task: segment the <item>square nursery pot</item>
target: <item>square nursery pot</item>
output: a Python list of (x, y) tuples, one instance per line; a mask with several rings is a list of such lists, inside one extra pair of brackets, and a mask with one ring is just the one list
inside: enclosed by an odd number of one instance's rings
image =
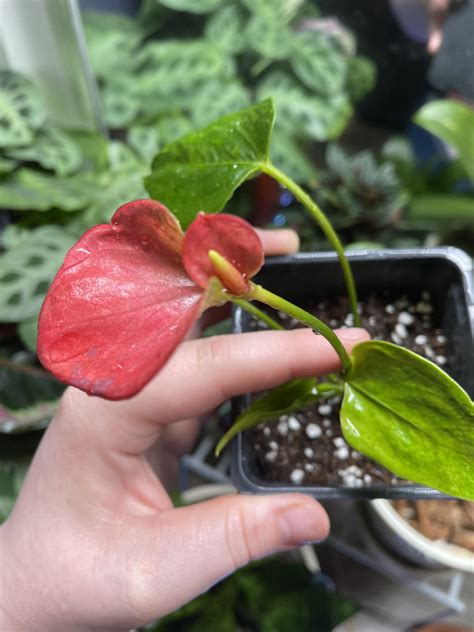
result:
[[(435, 325), (441, 329), (446, 338), (446, 371), (473, 396), (474, 387), (474, 336), (473, 271), (470, 257), (459, 249), (447, 248), (368, 251), (352, 252), (349, 256), (361, 302), (369, 295), (385, 291), (394, 298), (404, 295), (415, 298), (425, 292), (430, 293)], [(232, 479), (238, 491), (250, 493), (275, 493), (299, 491), (321, 499), (342, 498), (364, 499), (371, 498), (409, 498), (413, 499), (444, 497), (440, 492), (420, 485), (404, 483), (394, 478), (388, 483), (364, 483), (364, 487), (353, 487), (345, 485), (319, 486), (312, 484), (293, 484), (289, 481), (264, 480), (259, 470), (253, 444), (250, 440), (251, 430), (238, 435), (232, 442)], [(262, 286), (303, 307), (346, 294), (343, 278), (335, 253), (303, 253), (292, 256), (273, 258), (268, 261), (256, 279)], [(252, 330), (252, 317), (236, 307), (233, 317), (233, 330), (237, 333)], [(235, 417), (250, 404), (250, 394), (233, 400), (233, 413)]]

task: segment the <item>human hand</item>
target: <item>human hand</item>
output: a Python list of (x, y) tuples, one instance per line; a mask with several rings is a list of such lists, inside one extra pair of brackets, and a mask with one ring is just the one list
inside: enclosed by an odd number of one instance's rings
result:
[[(171, 612), (247, 561), (327, 536), (328, 528), (327, 516), (316, 500), (296, 493), (269, 497), (229, 496), (176, 510), (151, 464), (151, 457), (162, 454), (159, 447), (171, 440), (167, 432), (181, 420), (202, 414), (233, 395), (272, 387), (294, 378), (338, 370), (338, 357), (324, 339), (305, 329), (288, 332), (268, 331), (184, 342), (161, 372), (139, 395), (127, 401), (113, 402), (91, 397), (69, 387), (36, 453), (12, 515), (0, 529), (0, 578), (0, 629), (26, 631), (127, 630)], [(349, 349), (366, 336), (361, 330), (344, 330), (338, 334)]]

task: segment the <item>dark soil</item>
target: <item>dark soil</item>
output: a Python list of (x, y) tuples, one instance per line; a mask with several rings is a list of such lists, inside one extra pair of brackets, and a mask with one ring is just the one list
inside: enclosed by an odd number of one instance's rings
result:
[[(340, 400), (335, 398), (266, 424), (262, 424), (249, 432), (250, 440), (254, 446), (256, 474), (265, 481), (285, 484), (338, 487), (367, 487), (400, 483), (399, 479), (382, 467), (351, 448), (342, 437), (339, 419)], [(436, 322), (436, 315), (428, 292), (423, 292), (421, 296), (409, 299), (403, 295), (393, 300), (370, 296), (361, 307), (362, 324), (371, 334), (372, 338), (391, 341), (423, 355), (449, 371), (448, 342)], [(353, 322), (346, 298), (339, 298), (318, 303), (308, 309), (334, 328), (352, 326)], [(280, 321), (289, 329), (299, 326), (297, 322), (280, 313)]]

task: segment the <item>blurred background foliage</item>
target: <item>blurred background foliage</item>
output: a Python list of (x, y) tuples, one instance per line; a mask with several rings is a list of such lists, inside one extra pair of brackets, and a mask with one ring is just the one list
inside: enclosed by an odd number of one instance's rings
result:
[[(457, 244), (473, 252), (473, 180), (474, 114), (466, 105), (449, 99), (433, 100), (418, 110), (407, 131), (436, 136), (434, 151), (421, 161), (411, 135), (361, 119), (359, 109), (384, 79), (369, 56), (359, 54), (356, 35), (331, 14), (331, 3), (289, 0), (142, 0), (134, 17), (108, 11), (83, 11), (83, 23), (91, 61), (99, 87), (108, 134), (60, 129), (49, 121), (42, 97), (31, 78), (0, 68), (0, 403), (0, 437), (21, 441), (22, 432), (44, 427), (63, 389), (37, 363), (35, 352), (37, 318), (45, 293), (67, 250), (86, 228), (109, 220), (116, 208), (129, 200), (146, 197), (143, 181), (155, 153), (172, 140), (225, 114), (270, 96), (276, 103), (277, 115), (272, 148), (274, 162), (315, 194), (349, 248), (416, 246)], [(328, 247), (288, 193), (262, 178), (242, 187), (229, 207), (258, 224), (297, 227), (305, 250)], [(4, 516), (19, 478), (9, 470), (0, 500)], [(390, 86), (396, 109), (398, 86)]]

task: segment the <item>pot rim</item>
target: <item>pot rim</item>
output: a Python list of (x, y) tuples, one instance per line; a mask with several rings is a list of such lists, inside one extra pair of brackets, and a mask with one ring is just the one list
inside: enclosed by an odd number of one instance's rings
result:
[(394, 532), (400, 538), (406, 542), (408, 546), (415, 549), (428, 558), (445, 566), (453, 568), (470, 573), (474, 573), (474, 554), (464, 548), (457, 545), (439, 540), (431, 540), (422, 534), (408, 523), (396, 510), (389, 500), (381, 498), (369, 501), (369, 506), (380, 519), (388, 529)]

